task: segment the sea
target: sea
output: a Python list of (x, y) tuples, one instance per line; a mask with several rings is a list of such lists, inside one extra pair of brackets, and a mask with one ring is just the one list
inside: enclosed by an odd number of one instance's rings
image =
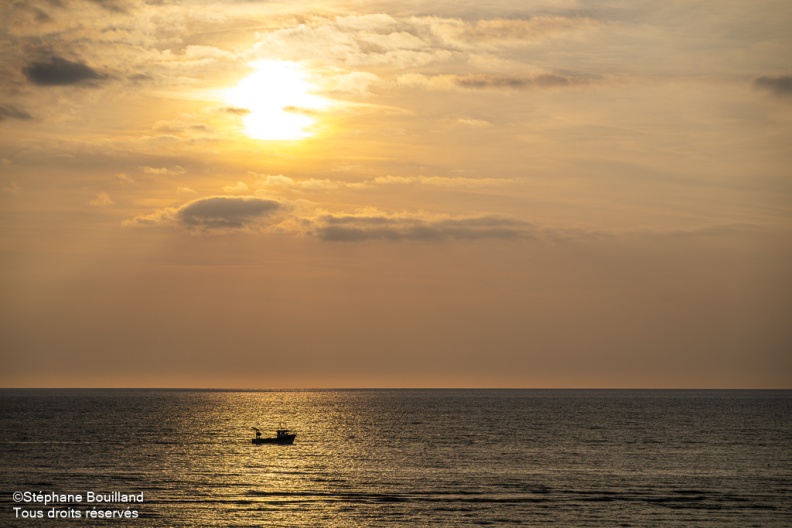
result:
[[(288, 391), (0, 389), (0, 526), (41, 527), (69, 526), (206, 527), (466, 527), (470, 526), (587, 527), (792, 527), (792, 391), (711, 390), (292, 390)], [(270, 437), (281, 427), (297, 433), (294, 445), (253, 445), (254, 426)]]

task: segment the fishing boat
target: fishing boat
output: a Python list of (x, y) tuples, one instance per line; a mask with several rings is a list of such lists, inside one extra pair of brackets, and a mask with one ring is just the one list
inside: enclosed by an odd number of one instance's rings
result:
[(272, 444), (289, 445), (293, 443), (297, 433), (292, 433), (286, 429), (280, 429), (276, 431), (276, 437), (262, 438), (260, 429), (254, 427), (253, 430), (255, 431), (256, 437), (252, 439), (252, 444)]

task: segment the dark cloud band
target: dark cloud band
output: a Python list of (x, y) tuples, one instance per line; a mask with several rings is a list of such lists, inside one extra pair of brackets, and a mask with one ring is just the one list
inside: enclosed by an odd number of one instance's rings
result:
[(433, 241), (450, 239), (463, 240), (494, 239), (512, 239), (527, 236), (525, 224), (515, 220), (492, 216), (434, 220), (403, 219), (395, 217), (384, 217), (326, 216), (321, 219), (323, 224), (317, 230), (317, 234), (320, 239), (333, 242), (359, 242), (371, 240), (400, 240)]
[(501, 89), (521, 89), (533, 87), (563, 87), (590, 83), (592, 80), (577, 76), (554, 74), (544, 74), (531, 77), (519, 76), (513, 76), (490, 74), (474, 74), (459, 76), (456, 79), (456, 84), (463, 88), (471, 88), (484, 89), (488, 88)]
[(23, 72), (30, 83), (39, 86), (62, 86), (75, 85), (97, 81), (107, 78), (82, 62), (75, 62), (59, 57), (52, 57), (46, 61), (32, 62), (23, 68)]
[(762, 76), (754, 80), (754, 85), (755, 87), (769, 91), (775, 95), (788, 97), (792, 96), (792, 75), (788, 75), (784, 76)]
[(181, 207), (175, 214), (180, 223), (190, 227), (213, 229), (237, 229), (242, 228), (281, 208), (281, 204), (276, 201), (252, 197), (215, 196), (196, 200)]

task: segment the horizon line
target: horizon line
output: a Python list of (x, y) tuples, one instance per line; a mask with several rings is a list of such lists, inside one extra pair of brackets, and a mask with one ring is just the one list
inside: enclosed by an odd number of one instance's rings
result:
[(119, 390), (142, 391), (147, 390), (180, 391), (250, 392), (310, 392), (333, 391), (408, 391), (412, 390), (439, 391), (461, 390), (466, 391), (518, 391), (522, 390), (551, 391), (693, 391), (792, 391), (792, 387), (783, 388), (779, 387), (335, 387), (261, 388), (244, 387), (240, 388), (230, 387), (133, 387), (129, 386), (121, 387), (59, 387), (0, 387), (0, 390)]

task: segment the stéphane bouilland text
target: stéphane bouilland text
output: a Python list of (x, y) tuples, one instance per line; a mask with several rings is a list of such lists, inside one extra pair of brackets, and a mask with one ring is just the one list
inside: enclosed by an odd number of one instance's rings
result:
[(14, 498), (15, 502), (44, 505), (55, 504), (76, 504), (74, 503), (95, 504), (132, 503), (144, 503), (144, 496), (143, 492), (135, 493), (127, 493), (118, 491), (102, 492), (88, 491), (83, 494), (78, 493), (36, 492), (27, 491), (19, 493), (15, 493)]

